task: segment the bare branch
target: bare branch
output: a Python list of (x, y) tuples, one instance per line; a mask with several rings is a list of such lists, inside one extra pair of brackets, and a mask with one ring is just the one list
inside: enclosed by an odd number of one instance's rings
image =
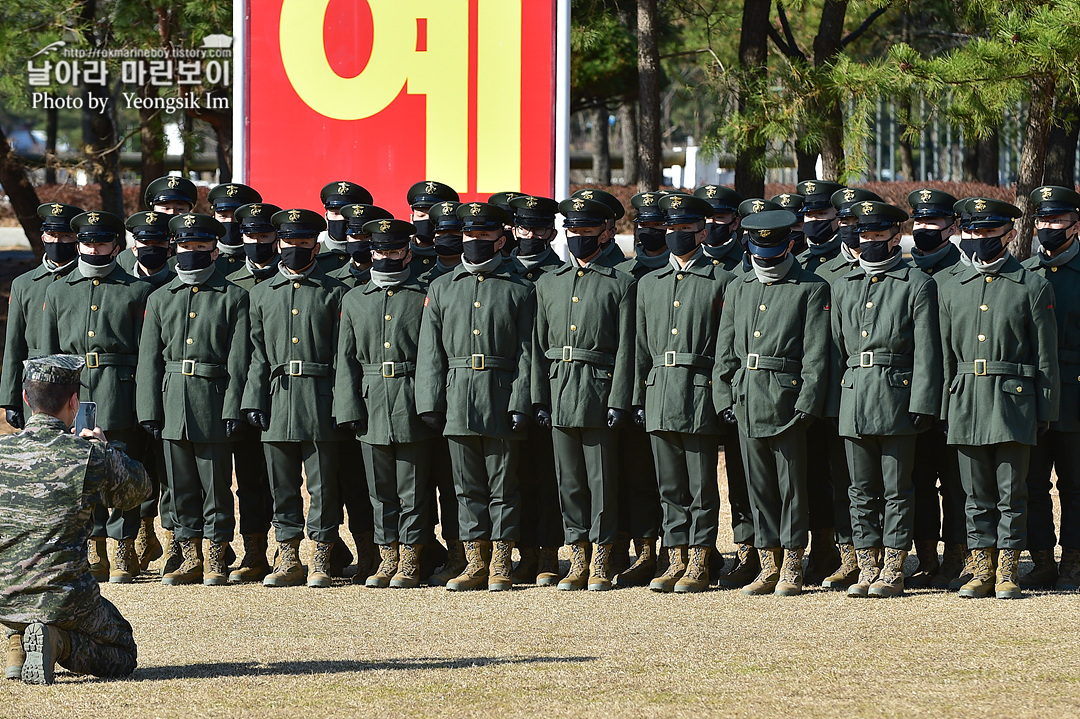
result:
[(786, 43), (790, 50), (785, 54), (794, 59), (798, 59), (806, 62), (807, 59), (805, 55), (799, 48), (792, 31), (786, 12), (781, 1), (777, 0), (777, 8), (779, 19), (787, 41)]
[(887, 5), (876, 10), (869, 15), (858, 28), (854, 30), (841, 40), (840, 47), (845, 47), (852, 42), (859, 38), (870, 26), (875, 20), (889, 9)]

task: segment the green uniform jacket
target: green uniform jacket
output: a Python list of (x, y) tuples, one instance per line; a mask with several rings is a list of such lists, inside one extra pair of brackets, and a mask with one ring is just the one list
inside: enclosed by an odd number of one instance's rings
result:
[(235, 252), (234, 251), (227, 254), (219, 249), (219, 255), (215, 262), (216, 267), (224, 277), (228, 277), (229, 275), (242, 269), (246, 266), (246, 253), (241, 245)]
[[(948, 443), (958, 445), (981, 446), (1005, 442), (1036, 443), (1037, 423), (1057, 420), (1060, 389), (1054, 291), (1049, 282), (1021, 266), (1011, 255), (997, 276), (985, 276), (968, 267), (955, 278), (938, 287), (944, 363), (945, 392), (941, 418), (948, 423)], [(975, 371), (986, 373), (977, 377)]]
[(927, 267), (920, 266), (913, 254), (912, 261), (913, 266), (930, 276), (940, 285), (962, 272), (966, 267), (961, 261), (961, 254), (956, 245), (951, 242), (947, 252)]
[(63, 353), (84, 356), (88, 365), (82, 374), (82, 382), (89, 388), (81, 393), (80, 400), (97, 402), (97, 423), (104, 431), (129, 429), (136, 424), (136, 367), (140, 350), (140, 339), (147, 300), (154, 288), (150, 283), (136, 279), (116, 265), (106, 277), (99, 279), (85, 278), (78, 269), (50, 286), (45, 296), (40, 347), (43, 354)]
[(1080, 254), (1059, 267), (1042, 266), (1037, 255), (1024, 262), (1024, 267), (1029, 271), (1046, 279), (1054, 289), (1054, 310), (1057, 322), (1058, 342), (1058, 357), (1060, 376), (1060, 392), (1059, 413), (1053, 429), (1064, 432), (1080, 432)]
[(417, 352), (427, 287), (416, 277), (411, 277), (400, 286), (384, 289), (373, 283), (349, 291), (343, 299), (336, 376), (334, 415), (339, 422), (367, 420), (367, 431), (358, 437), (365, 442), (377, 445), (414, 442), (434, 437), (434, 433), (419, 419), (415, 407), (415, 392)]
[(287, 277), (280, 273), (255, 287), (250, 294), (250, 316), (253, 353), (241, 409), (263, 411), (269, 415), (270, 429), (262, 434), (262, 441), (272, 442), (340, 440), (347, 437), (345, 432), (335, 428), (332, 416), (333, 392), (341, 301), (348, 288), (338, 280), (329, 277), (316, 266), (307, 277)]
[(462, 266), (438, 279), (429, 286), (418, 351), (416, 397), (417, 413), (434, 412), (446, 413), (445, 436), (480, 435), (504, 439), (521, 439), (525, 433), (515, 434), (510, 429), (508, 411), (532, 415), (529, 385), (536, 306), (534, 285), (510, 272), (509, 261), (505, 261), (493, 272), (473, 275)]
[(853, 270), (859, 267), (857, 260), (854, 262), (849, 261), (841, 251), (834, 257), (824, 262), (815, 264), (811, 262), (809, 267), (804, 268), (824, 279), (831, 285), (837, 280), (845, 276)]
[(567, 263), (558, 269), (544, 273), (536, 282), (537, 315), (532, 382), (533, 403), (551, 407), (553, 427), (602, 428), (607, 426), (608, 407), (630, 411), (632, 403), (634, 380), (635, 279), (629, 275), (611, 268), (594, 265), (587, 267)]
[(164, 422), (162, 437), (168, 440), (186, 440), (198, 443), (227, 442), (224, 419), (242, 419), (240, 402), (251, 352), (249, 341), (248, 292), (229, 281), (217, 269), (206, 283), (196, 286), (187, 285), (178, 278), (153, 293), (148, 301), (140, 348), (137, 380), (139, 421)]
[[(652, 267), (644, 263), (640, 248), (638, 248), (638, 254), (625, 260), (617, 265), (616, 269), (638, 279), (649, 273), (662, 268), (669, 263), (670, 252), (666, 250), (660, 255), (653, 257), (645, 257), (646, 260), (652, 262)], [(720, 260), (710, 260), (706, 256), (706, 261), (710, 261), (715, 265), (721, 265)]]
[(917, 433), (908, 413), (938, 416), (940, 411), (942, 376), (936, 285), (930, 277), (902, 260), (893, 270), (871, 277), (860, 268), (849, 273), (832, 285), (832, 329), (843, 371), (840, 382), (839, 433), (845, 437), (905, 435)]
[(544, 273), (562, 267), (564, 263), (550, 246), (538, 260), (528, 266), (519, 258), (517, 248), (511, 252), (510, 271), (522, 278), (534, 282)]
[(833, 260), (840, 255), (842, 241), (835, 235), (831, 240), (821, 245), (813, 245), (796, 257), (796, 260), (805, 270), (816, 273), (817, 268)]
[(421, 258), (414, 257), (409, 266), (413, 268), (414, 274), (423, 284), (428, 285), (436, 279), (452, 272), (457, 269), (461, 265), (447, 266), (443, 264), (437, 259), (430, 264), (424, 264)]
[(613, 238), (607, 245), (605, 245), (600, 253), (593, 261), (592, 263), (608, 267), (615, 268), (629, 259), (623, 253), (621, 249)]
[[(751, 438), (764, 438), (780, 434), (793, 424), (796, 411), (822, 417), (828, 389), (830, 345), (830, 295), (828, 282), (794, 264), (781, 281), (767, 284), (759, 282), (753, 270), (729, 285), (717, 342), (717, 364), (714, 383), (724, 396), (716, 405), (719, 410), (734, 405), (741, 433)], [(749, 369), (756, 363), (758, 369)]]
[(415, 266), (414, 270), (418, 275), (422, 275), (431, 271), (436, 264), (438, 256), (433, 245), (424, 247), (419, 246), (415, 243), (411, 243), (410, 248), (412, 252), (413, 258), (410, 262), (410, 266)]
[[(138, 276), (135, 270), (137, 259), (132, 249), (130, 247), (121, 251), (117, 256), (116, 261), (125, 271), (134, 276)], [(171, 272), (175, 272), (178, 258), (174, 255), (167, 260), (166, 265)], [(139, 277), (141, 280), (146, 278)]]
[(228, 281), (241, 287), (249, 292), (257, 285), (278, 275), (278, 265), (276, 261), (269, 267), (257, 269), (257, 274), (253, 272), (251, 266), (246, 263), (240, 269), (225, 277)]
[(350, 289), (368, 284), (370, 280), (370, 268), (362, 270), (355, 270), (352, 261), (344, 265), (340, 268), (329, 273), (329, 276), (342, 282)]
[(44, 316), (42, 312), (46, 291), (51, 284), (63, 279), (77, 267), (77, 259), (53, 273), (47, 270), (43, 262), (42, 266), (21, 275), (11, 283), (7, 318), (6, 337), (0, 386), (0, 406), (16, 410), (23, 409), (26, 413), (25, 419), (29, 419), (29, 409), (24, 407), (22, 399), (23, 383), (23, 361), (44, 355), (39, 346)]
[(637, 286), (635, 374), (635, 387), (632, 404), (645, 408), (646, 432), (665, 431), (692, 434), (718, 434), (722, 428), (717, 417), (718, 411), (731, 403), (718, 405), (717, 384), (712, 381), (718, 325), (726, 291), (734, 277), (699, 253), (686, 268), (676, 271), (670, 264), (639, 279)]
[(707, 259), (713, 262), (713, 264), (719, 265), (729, 272), (733, 272), (743, 263), (744, 251), (742, 246), (737, 238), (733, 237), (728, 243), (718, 246), (702, 245), (702, 249)]
[(343, 251), (331, 249), (321, 243), (320, 250), (316, 256), (316, 262), (319, 268), (325, 275), (340, 269), (348, 264), (351, 258), (349, 254)]

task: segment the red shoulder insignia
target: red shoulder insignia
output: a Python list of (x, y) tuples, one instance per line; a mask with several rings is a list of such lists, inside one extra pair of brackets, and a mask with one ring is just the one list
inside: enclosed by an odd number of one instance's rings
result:
[(429, 297), (427, 296), (425, 296), (424, 305), (425, 309), (428, 306), (429, 302)]

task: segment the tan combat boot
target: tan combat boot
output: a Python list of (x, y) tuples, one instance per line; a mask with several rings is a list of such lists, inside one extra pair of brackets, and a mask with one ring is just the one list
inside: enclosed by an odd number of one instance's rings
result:
[(506, 541), (498, 540), (493, 542), (488, 574), (488, 583), (487, 587), (489, 591), (507, 591), (513, 588), (513, 571), (512, 552), (514, 545), (514, 541)]
[(785, 549), (782, 568), (780, 572), (780, 576), (774, 591), (774, 595), (781, 596), (795, 596), (801, 594), (804, 584), (804, 580), (802, 564), (804, 549)]
[(270, 573), (271, 569), (267, 561), (267, 535), (263, 533), (242, 535), (244, 551), (244, 557), (239, 567), (230, 573), (228, 580), (230, 583), (261, 582), (266, 575)]
[(646, 538), (633, 539), (636, 555), (635, 562), (624, 571), (618, 574), (615, 579), (616, 585), (620, 587), (637, 586), (644, 586), (656, 575), (656, 559), (655, 540)]
[(27, 625), (23, 635), (23, 647), (25, 655), (21, 678), (24, 683), (42, 685), (53, 684), (55, 667), (58, 662), (67, 658), (71, 649), (70, 636), (68, 632), (52, 625), (35, 622)]
[(936, 589), (952, 590), (951, 583), (959, 578), (964, 573), (967, 562), (968, 552), (965, 546), (960, 544), (945, 544), (939, 569), (931, 579), (930, 586)]
[(160, 571), (161, 576), (176, 571), (182, 562), (183, 558), (179, 540), (175, 538), (175, 533), (171, 530), (166, 530), (166, 541), (164, 545), (165, 551), (165, 560)]
[(558, 547), (542, 547), (539, 552), (537, 575), (535, 579), (537, 586), (555, 586), (559, 583), (560, 577), (558, 551)]
[(614, 576), (620, 574), (628, 569), (630, 565), (629, 555), (629, 551), (631, 543), (631, 538), (629, 532), (617, 532), (616, 538), (611, 548), (610, 555), (610, 576)]
[(937, 550), (937, 540), (923, 540), (914, 542), (915, 549), (918, 560), (918, 565), (910, 577), (905, 579), (905, 586), (909, 588), (922, 588), (929, 587), (940, 568)]
[(397, 571), (390, 580), (389, 586), (393, 588), (417, 588), (420, 583), (420, 559), (424, 545), (416, 544), (399, 544), (399, 558)]
[(441, 570), (429, 576), (428, 583), (432, 586), (445, 586), (447, 582), (463, 573), (467, 565), (467, 561), (463, 542), (455, 540), (447, 540), (447, 558)]
[(163, 548), (156, 534), (153, 517), (145, 517), (141, 519), (137, 536), (134, 541), (135, 551), (139, 564), (140, 570), (144, 571), (148, 568), (149, 564), (163, 556)]
[(1019, 584), (1018, 569), (1019, 559), (1021, 550), (1015, 549), (1000, 549), (998, 555), (998, 559), (994, 589), (996, 598), (1001, 599), (1018, 599), (1022, 597), (1022, 592)]
[(367, 577), (374, 573), (380, 560), (374, 544), (374, 534), (373, 529), (352, 535), (356, 549), (356, 571), (352, 578), (352, 582), (356, 584), (364, 584)]
[(859, 561), (853, 544), (840, 544), (838, 548), (841, 560), (839, 568), (822, 581), (822, 587), (828, 589), (846, 589), (856, 581), (860, 573)]
[(182, 585), (202, 582), (204, 568), (201, 547), (202, 542), (201, 538), (180, 540), (182, 561), (176, 570), (167, 574), (162, 577), (162, 584), (169, 585)]
[(344, 577), (346, 568), (352, 565), (353, 561), (353, 555), (346, 544), (340, 540), (330, 543), (331, 550), (326, 563), (326, 574), (331, 577)]
[(11, 634), (8, 638), (8, 648), (6, 658), (6, 679), (18, 680), (21, 679), (22, 671), (25, 661), (26, 655), (23, 646), (23, 634)]
[(756, 578), (742, 589), (741, 593), (748, 596), (772, 594), (778, 582), (780, 574), (780, 567), (783, 556), (783, 550), (779, 548), (757, 549), (758, 554), (759, 572)]
[(1058, 567), (1053, 549), (1046, 549), (1042, 550), (1029, 550), (1034, 567), (1023, 576), (1019, 578), (1019, 586), (1026, 589), (1050, 589), (1054, 587), (1058, 578)]
[(1074, 592), (1080, 590), (1080, 550), (1063, 547), (1061, 561), (1058, 578), (1054, 588), (1059, 591), (1067, 591)]
[(674, 587), (674, 593), (692, 593), (703, 592), (708, 588), (709, 580), (709, 561), (711, 548), (704, 546), (690, 546), (689, 551), (689, 560), (683, 576), (677, 581)]
[(612, 553), (616, 545), (608, 544), (593, 544), (587, 588), (590, 591), (604, 591), (612, 589), (613, 564)]
[(374, 574), (366, 578), (365, 586), (371, 588), (387, 588), (391, 580), (397, 573), (400, 562), (399, 544), (397, 542), (387, 545), (379, 545), (380, 563)]
[(959, 591), (959, 596), (967, 598), (986, 598), (994, 591), (995, 579), (995, 569), (991, 549), (985, 548), (971, 549), (970, 565), (972, 572), (972, 579), (963, 585)]
[(138, 560), (133, 539), (122, 539), (117, 541), (114, 556), (114, 561), (109, 576), (109, 583), (131, 583), (133, 579), (139, 572)]
[(589, 572), (589, 543), (583, 541), (569, 544), (571, 552), (571, 563), (567, 575), (558, 583), (557, 588), (566, 591), (581, 590), (587, 588)]
[(202, 579), (204, 586), (220, 586), (228, 584), (229, 578), (229, 569), (225, 561), (228, 542), (222, 542), (208, 541), (205, 566)]
[(964, 548), (964, 561), (960, 574), (950, 581), (947, 587), (949, 591), (957, 591), (974, 577), (975, 569), (975, 558), (973, 557), (972, 550)]
[(837, 546), (835, 532), (831, 528), (812, 532), (810, 551), (807, 558), (807, 565), (803, 584), (810, 585), (821, 585), (825, 578), (835, 573), (841, 564), (841, 557)]
[(878, 548), (855, 549), (859, 569), (859, 573), (854, 581), (849, 586), (847, 590), (847, 596), (855, 598), (868, 598), (870, 588), (879, 578), (882, 566), (882, 550)]
[(483, 588), (487, 583), (491, 550), (491, 542), (483, 540), (471, 540), (463, 543), (467, 563), (461, 574), (445, 583), (446, 589), (452, 591), (465, 591)]
[(719, 576), (719, 585), (724, 588), (742, 588), (751, 583), (758, 575), (761, 569), (759, 553), (751, 544), (736, 544), (736, 550), (734, 564), (731, 570)]
[(513, 571), (513, 580), (515, 584), (534, 584), (538, 576), (539, 560), (539, 547), (523, 547), (518, 545), (519, 556), (519, 560)]
[(96, 580), (100, 582), (106, 581), (110, 579), (110, 566), (107, 547), (107, 537), (90, 537), (87, 546), (87, 558), (90, 568), (91, 573)]
[(306, 567), (300, 562), (299, 553), (301, 538), (279, 541), (273, 571), (263, 579), (263, 586), (272, 587), (300, 586), (304, 583), (306, 575)]
[(675, 584), (683, 577), (687, 568), (687, 545), (667, 547), (668, 561), (668, 567), (661, 575), (653, 579), (649, 585), (649, 589), (656, 592), (669, 593), (674, 591)]
[(886, 548), (883, 567), (878, 578), (870, 587), (868, 596), (879, 598), (889, 598), (899, 596), (903, 593), (905, 581), (903, 571), (904, 563), (908, 555), (907, 551), (898, 549)]
[[(307, 586), (311, 588), (324, 588), (332, 586), (331, 559), (336, 542), (316, 542), (311, 567), (307, 579)], [(350, 564), (352, 559), (351, 551), (349, 557)]]

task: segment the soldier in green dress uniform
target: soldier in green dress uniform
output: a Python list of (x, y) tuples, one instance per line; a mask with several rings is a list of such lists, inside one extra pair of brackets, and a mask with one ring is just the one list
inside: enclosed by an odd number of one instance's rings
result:
[(730, 272), (741, 263), (743, 251), (738, 239), (740, 231), (737, 209), (744, 199), (741, 195), (730, 188), (720, 185), (705, 185), (695, 190), (694, 195), (707, 201), (713, 207), (714, 213), (707, 221), (708, 236), (702, 245), (702, 249), (706, 256)]
[(241, 206), (252, 203), (261, 203), (262, 197), (254, 188), (238, 183), (229, 183), (216, 186), (209, 191), (208, 198), (214, 217), (226, 228), (226, 233), (219, 244), (219, 254), (216, 261), (225, 277), (242, 268), (246, 256), (243, 245), (242, 227), (235, 217), (235, 211)]
[(463, 224), (456, 214), (460, 202), (444, 201), (430, 206), (428, 213), (429, 220), (432, 224), (434, 235), (433, 239), (436, 258), (435, 264), (425, 267), (420, 276), (424, 282), (429, 283), (440, 276), (450, 273), (459, 265), (461, 258), (463, 236), (462, 232)]
[(428, 215), (429, 209), (435, 204), (446, 201), (459, 202), (459, 195), (452, 187), (436, 181), (426, 180), (412, 184), (407, 193), (407, 200), (410, 207), (410, 221), (417, 229), (412, 248), (415, 266), (413, 272), (418, 273), (425, 273), (434, 266), (438, 258), (434, 244), (435, 231), (433, 223)]
[[(170, 216), (193, 211), (198, 199), (198, 193), (196, 185), (188, 179), (174, 175), (170, 175), (155, 179), (147, 185), (143, 198), (146, 208), (156, 213)], [(137, 261), (131, 247), (121, 251), (117, 258), (118, 263), (131, 275)], [(170, 263), (175, 267), (175, 258), (171, 258)]]
[(347, 249), (347, 233), (348, 219), (340, 212), (344, 206), (354, 204), (373, 205), (373, 199), (370, 192), (358, 184), (348, 181), (335, 181), (324, 186), (320, 192), (320, 198), (324, 207), (324, 215), (327, 227), (318, 236), (320, 250), (317, 255), (317, 261), (321, 270), (328, 274), (341, 269), (350, 261), (350, 255)]
[(152, 211), (137, 212), (125, 221), (126, 229), (131, 233), (133, 241), (132, 246), (117, 256), (117, 262), (125, 271), (137, 278), (147, 280), (157, 288), (171, 280), (175, 264), (168, 225), (173, 216)]
[[(597, 261), (612, 267), (616, 266), (625, 261), (625, 255), (615, 240), (616, 232), (616, 222), (625, 216), (625, 209), (621, 202), (613, 195), (605, 191), (591, 188), (584, 188), (573, 193), (570, 197), (597, 201), (607, 206), (612, 212), (612, 217), (607, 220), (604, 230), (600, 237), (600, 244), (604, 251)], [(621, 561), (623, 557), (617, 557), (616, 562)], [(616, 553), (621, 550), (616, 547)]]

